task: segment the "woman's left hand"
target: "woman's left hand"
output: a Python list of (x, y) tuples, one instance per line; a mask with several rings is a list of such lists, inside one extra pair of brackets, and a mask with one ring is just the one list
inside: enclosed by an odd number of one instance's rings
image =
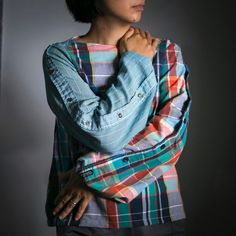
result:
[(62, 190), (58, 195), (55, 200), (55, 203), (56, 207), (54, 209), (53, 213), (54, 215), (58, 214), (60, 219), (62, 219), (68, 215), (72, 210), (75, 207), (76, 203), (80, 205), (77, 212), (75, 216), (75, 220), (79, 220), (82, 215), (84, 212), (87, 206), (90, 201), (94, 196), (93, 192), (89, 191), (87, 187), (82, 182), (80, 177), (75, 173), (75, 169), (73, 167), (73, 169), (69, 171), (62, 177), (63, 181), (66, 179), (69, 179), (67, 183)]

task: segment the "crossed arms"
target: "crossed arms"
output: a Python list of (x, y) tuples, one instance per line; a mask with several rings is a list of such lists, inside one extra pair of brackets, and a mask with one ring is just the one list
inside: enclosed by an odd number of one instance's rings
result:
[[(150, 59), (133, 52), (127, 52), (123, 54), (119, 62), (119, 70), (116, 81), (112, 85), (105, 93), (105, 98), (101, 99), (92, 92), (88, 84), (81, 79), (65, 50), (59, 45), (53, 45), (48, 47), (43, 56), (43, 62), (48, 103), (54, 113), (62, 122), (75, 138), (95, 150), (77, 159), (76, 171), (83, 179), (87, 186), (95, 190), (101, 195), (123, 203), (128, 203), (136, 197), (142, 190), (176, 163), (182, 152), (186, 142), (190, 108), (192, 99), (189, 91), (188, 78), (189, 71), (187, 65), (183, 61), (181, 50), (179, 46), (167, 40), (162, 42), (159, 46), (159, 56), (155, 55), (154, 66)], [(158, 100), (158, 106), (154, 107), (153, 117), (148, 117), (150, 109), (155, 99)]]

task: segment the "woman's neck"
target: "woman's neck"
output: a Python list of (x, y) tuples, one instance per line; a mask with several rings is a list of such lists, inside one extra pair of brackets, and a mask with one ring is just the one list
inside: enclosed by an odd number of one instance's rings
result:
[(117, 22), (112, 22), (109, 18), (109, 21), (105, 23), (104, 21), (107, 19), (105, 19), (100, 17), (95, 21), (91, 24), (91, 26), (89, 30), (86, 34), (81, 36), (80, 39), (81, 42), (103, 44), (116, 45), (117, 47), (119, 39), (123, 37), (123, 36), (127, 31), (130, 27), (130, 23), (129, 25), (126, 21), (126, 24), (122, 24)]

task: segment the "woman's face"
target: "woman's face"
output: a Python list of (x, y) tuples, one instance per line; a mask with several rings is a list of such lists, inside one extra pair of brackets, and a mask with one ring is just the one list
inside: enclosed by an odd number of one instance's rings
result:
[(127, 23), (129, 23), (138, 22), (141, 18), (142, 10), (139, 9), (134, 7), (134, 6), (141, 5), (145, 5), (145, 0), (98, 0), (98, 6), (105, 15), (111, 17), (116, 18)]

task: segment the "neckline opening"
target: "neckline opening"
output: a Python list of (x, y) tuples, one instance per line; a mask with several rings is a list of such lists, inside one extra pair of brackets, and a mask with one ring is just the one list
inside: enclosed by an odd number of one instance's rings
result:
[(74, 36), (70, 38), (70, 40), (77, 43), (84, 44), (90, 46), (103, 46), (108, 47), (108, 46), (112, 47), (117, 48), (117, 46), (112, 44), (104, 44), (89, 42), (82, 42), (74, 40), (77, 39), (81, 38), (79, 34), (78, 36)]

